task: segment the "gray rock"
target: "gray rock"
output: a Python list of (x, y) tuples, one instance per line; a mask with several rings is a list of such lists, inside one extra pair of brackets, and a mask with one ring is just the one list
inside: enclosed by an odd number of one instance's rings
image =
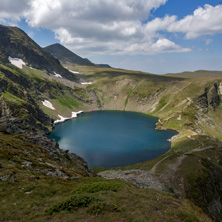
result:
[(54, 168), (56, 167), (52, 164), (47, 162), (43, 163), (50, 167)]
[(23, 163), (22, 161), (22, 167), (25, 167), (32, 168), (32, 163), (28, 161), (24, 161)]
[(56, 171), (50, 170), (46, 170), (47, 173), (45, 173), (49, 176), (52, 176), (53, 177), (66, 179), (69, 178), (66, 174), (59, 169), (54, 170)]
[(0, 179), (0, 180), (4, 182), (4, 181), (8, 181), (9, 180), (11, 176), (9, 175), (3, 175), (5, 176), (1, 176)]

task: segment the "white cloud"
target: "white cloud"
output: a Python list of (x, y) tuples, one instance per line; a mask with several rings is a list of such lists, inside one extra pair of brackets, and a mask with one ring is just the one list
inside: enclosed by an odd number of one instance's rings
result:
[[(149, 14), (152, 9), (156, 9), (167, 2), (167, 0), (121, 0), (117, 1), (109, 0), (84, 0), (84, 4), (82, 0), (32, 0), (30, 4), (31, 8), (25, 15), (30, 26), (35, 27), (42, 27), (52, 29), (55, 33), (55, 37), (63, 44), (77, 53), (84, 54), (101, 54), (105, 53), (112, 54), (146, 54), (161, 53), (162, 47), (158, 52), (158, 48), (154, 48), (152, 44), (159, 36), (155, 33), (159, 29), (153, 30), (148, 26), (143, 24), (142, 21), (148, 19)], [(169, 17), (168, 22), (166, 17), (164, 21), (168, 23), (175, 20), (173, 17)], [(169, 51), (178, 50), (178, 48), (170, 46)], [(167, 52), (167, 46), (166, 45), (163, 52)]]
[(11, 0), (1, 0), (0, 3), (0, 21), (3, 22), (7, 22), (11, 23), (13, 21), (19, 21), (21, 17), (23, 14), (29, 7), (28, 2), (30, 1), (24, 0), (15, 0), (17, 1)]
[(156, 51), (157, 52), (161, 51), (162, 52), (187, 52), (192, 50), (188, 48), (182, 48), (182, 47), (167, 39), (163, 38), (164, 39), (159, 39), (156, 43), (152, 44), (152, 46), (151, 47), (154, 52)]
[(157, 32), (161, 30), (163, 31), (167, 30), (167, 29), (170, 25), (176, 21), (177, 17), (175, 16), (168, 16), (168, 15), (163, 18), (156, 18), (149, 22), (145, 25), (145, 30), (146, 28), (147, 32)]
[(206, 4), (203, 8), (201, 7), (200, 7), (194, 11), (193, 15), (189, 15), (182, 19), (178, 21), (174, 22), (168, 27), (168, 31), (171, 32), (180, 32), (185, 33), (185, 37), (188, 39), (194, 39), (204, 35), (211, 35), (219, 33), (222, 33), (222, 5), (218, 5), (214, 7), (210, 5)]
[[(171, 40), (167, 39), (165, 34), (160, 31), (175, 33), (184, 33), (187, 40), (210, 34), (222, 33), (222, 5), (212, 6), (206, 5), (195, 10), (193, 14), (187, 16), (180, 20), (174, 15), (167, 15), (162, 18), (156, 18), (151, 21), (144, 23), (144, 21), (148, 20), (150, 11), (156, 9), (165, 4), (168, 0), (119, 0), (117, 1), (109, 0), (19, 0), (15, 1), (11, 0), (1, 0), (0, 17), (0, 21), (18, 21), (21, 17), (25, 18), (28, 23), (31, 27), (41, 27), (49, 29), (55, 32), (55, 37), (63, 44), (77, 53), (85, 55), (94, 54), (150, 54), (168, 52), (187, 52), (191, 49), (181, 47)], [(207, 39), (206, 44), (211, 43)]]

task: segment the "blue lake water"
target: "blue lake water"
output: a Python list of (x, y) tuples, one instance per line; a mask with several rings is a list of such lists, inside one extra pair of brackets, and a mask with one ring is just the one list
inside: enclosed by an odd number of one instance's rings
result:
[(112, 111), (94, 111), (96, 112), (82, 113), (76, 118), (57, 125), (49, 136), (57, 141), (62, 149), (68, 149), (71, 153), (75, 153), (85, 159), (90, 167), (114, 167), (128, 165), (150, 160), (163, 154), (169, 150), (170, 144), (167, 140), (177, 133), (171, 130), (163, 131), (155, 130), (155, 126), (158, 119), (144, 114), (134, 112)]

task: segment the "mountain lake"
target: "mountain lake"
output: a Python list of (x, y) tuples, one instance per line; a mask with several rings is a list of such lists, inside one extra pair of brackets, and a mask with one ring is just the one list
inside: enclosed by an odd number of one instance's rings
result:
[(120, 111), (95, 111), (80, 114), (77, 118), (69, 120), (63, 123), (57, 124), (49, 136), (57, 141), (62, 149), (69, 150), (70, 153), (75, 153), (85, 159), (90, 167), (116, 167), (134, 164), (155, 158), (163, 154), (169, 150), (171, 144), (167, 140), (176, 134), (176, 131), (168, 130), (154, 130), (158, 119), (141, 113)]

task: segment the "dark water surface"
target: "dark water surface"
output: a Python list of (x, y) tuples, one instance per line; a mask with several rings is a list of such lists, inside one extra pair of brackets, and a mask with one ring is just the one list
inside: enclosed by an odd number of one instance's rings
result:
[(55, 139), (59, 144), (61, 149), (68, 149), (71, 153), (75, 153), (84, 158), (90, 167), (114, 167), (127, 165), (141, 162), (152, 159), (161, 155), (170, 149), (170, 144), (167, 140), (177, 133), (171, 130), (163, 131), (155, 130), (155, 125), (157, 121), (157, 118), (151, 117), (141, 113), (117, 111), (95, 111), (97, 112), (82, 113), (76, 118), (57, 125), (50, 135), (50, 137)]

